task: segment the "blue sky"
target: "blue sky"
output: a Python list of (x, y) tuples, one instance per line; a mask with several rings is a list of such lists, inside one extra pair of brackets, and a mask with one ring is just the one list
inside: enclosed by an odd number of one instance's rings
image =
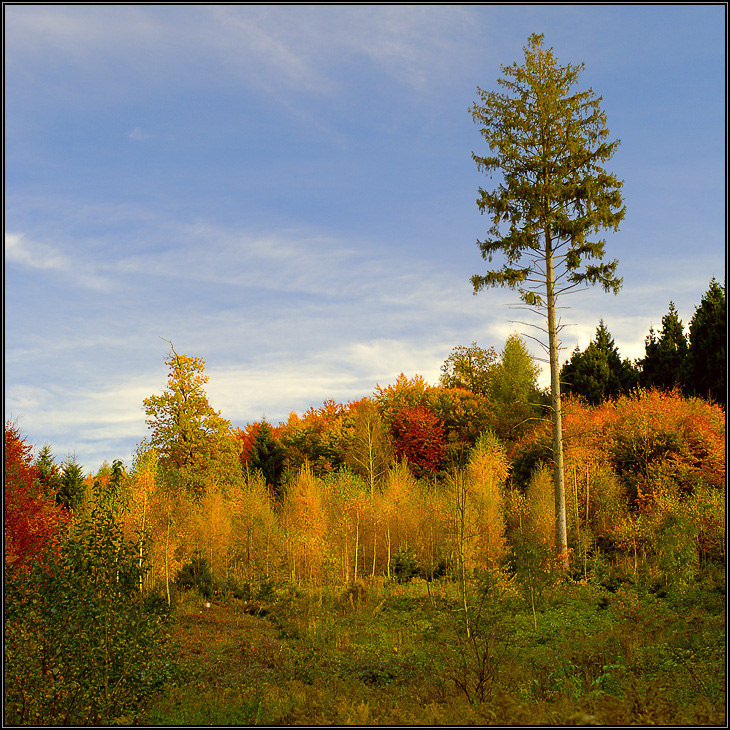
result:
[(566, 300), (563, 358), (589, 342), (602, 316), (624, 357), (640, 357), (650, 325), (658, 329), (672, 299), (686, 326), (713, 276), (724, 281), (726, 172), (725, 5), (370, 5), (360, 6), (140, 5), (4, 5), (5, 14), (5, 250), (4, 283), (5, 419), (15, 420), (36, 447), (49, 442), (60, 461), (73, 452), (88, 471), (117, 457), (129, 464), (137, 443), (147, 434), (141, 400), (164, 389), (170, 339), (178, 352), (205, 358), (210, 403), (237, 427), (264, 417), (275, 423), (330, 398), (341, 401), (360, 398), (404, 372), (436, 383), (441, 365), (455, 346), (476, 343), (500, 350), (511, 331), (528, 331), (514, 323), (516, 294), (496, 289), (473, 296), (469, 277), (485, 268), (476, 244), (489, 225), (476, 208), (477, 188), (491, 183), (475, 169), (470, 152), (486, 153), (469, 113), (477, 88), (494, 89), (502, 66), (520, 61), (529, 33), (541, 32), (561, 63), (586, 63), (581, 83), (602, 96), (611, 136), (623, 142), (608, 167), (623, 181), (627, 214), (619, 232), (607, 236), (608, 258), (618, 258), (624, 285), (618, 297), (591, 290)]

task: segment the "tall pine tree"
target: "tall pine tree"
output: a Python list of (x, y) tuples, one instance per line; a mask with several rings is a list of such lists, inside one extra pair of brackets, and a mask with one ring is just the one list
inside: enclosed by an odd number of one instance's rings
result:
[(558, 334), (561, 327), (557, 314), (558, 297), (589, 284), (598, 284), (606, 291), (618, 292), (622, 281), (616, 276), (617, 261), (603, 262), (606, 241), (593, 238), (602, 228), (617, 230), (625, 212), (621, 193), (622, 183), (602, 167), (612, 156), (619, 142), (609, 140), (605, 114), (601, 107), (601, 99), (592, 92), (574, 90), (584, 65), (559, 66), (551, 49), (543, 47), (543, 35), (532, 34), (524, 51), (524, 64), (501, 67), (505, 77), (497, 80), (506, 93), (478, 91), (480, 102), (473, 105), (470, 112), (490, 150), (491, 156), (472, 155), (479, 170), (500, 175), (500, 182), (492, 192), (479, 188), (478, 208), (491, 217), (490, 237), (478, 243), (484, 260), (490, 262), (499, 253), (506, 259), (502, 266), (471, 278), (475, 292), (494, 286), (507, 286), (518, 291), (524, 304), (545, 316), (550, 366), (556, 520), (556, 549), (565, 568), (568, 564), (563, 458)]

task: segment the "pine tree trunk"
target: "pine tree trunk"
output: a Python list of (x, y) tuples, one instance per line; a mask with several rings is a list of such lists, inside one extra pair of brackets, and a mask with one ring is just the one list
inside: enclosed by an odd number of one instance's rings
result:
[(551, 397), (553, 433), (554, 484), (555, 490), (556, 547), (557, 554), (564, 569), (568, 568), (566, 513), (562, 433), (562, 422), (557, 325), (556, 316), (556, 300), (553, 261), (549, 231), (546, 236), (546, 276), (549, 352), (551, 383)]

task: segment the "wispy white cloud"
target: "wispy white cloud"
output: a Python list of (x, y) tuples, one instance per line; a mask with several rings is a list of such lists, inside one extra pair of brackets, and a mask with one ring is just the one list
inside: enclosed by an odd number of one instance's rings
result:
[(22, 233), (12, 232), (6, 232), (4, 236), (5, 262), (30, 269), (43, 270), (53, 273), (62, 274), (71, 279), (80, 287), (103, 290), (109, 286), (109, 280), (98, 272), (97, 267), (91, 266), (87, 262), (76, 260), (67, 253), (52, 245), (31, 238)]
[[(468, 156), (478, 134), (469, 121), (464, 94), (497, 78), (500, 64), (518, 60), (527, 33), (544, 27), (561, 60), (593, 54), (607, 83), (607, 99), (621, 108), (616, 131), (625, 140), (623, 167), (629, 211), (618, 256), (627, 283), (618, 298), (591, 291), (575, 299), (564, 315), (564, 356), (591, 339), (602, 316), (624, 356), (640, 356), (649, 324), (657, 326), (672, 297), (686, 325), (725, 239), (717, 196), (692, 197), (702, 180), (721, 190), (716, 166), (699, 164), (723, 145), (703, 122), (701, 157), (686, 132), (686, 119), (718, 118), (710, 104), (687, 103), (671, 74), (646, 76), (647, 57), (626, 44), (626, 33), (639, 34), (633, 10), (471, 6), (121, 5), (10, 5), (5, 8), (5, 57), (11, 161), (7, 174), (6, 233), (6, 412), (23, 414), (34, 441), (52, 440), (60, 454), (75, 450), (87, 466), (128, 453), (146, 432), (140, 400), (165, 386), (166, 337), (180, 351), (206, 358), (211, 404), (239, 425), (264, 414), (274, 421), (330, 398), (347, 401), (393, 381), (400, 371), (435, 382), (451, 348), (474, 341), (499, 349), (512, 331), (532, 333), (507, 306), (517, 296), (499, 288), (473, 297), (468, 279), (481, 265), (472, 241), (485, 227), (470, 203), (473, 225), (458, 200), (471, 197), (478, 183)], [(627, 98), (626, 67), (684, 107), (682, 127), (669, 107)], [(680, 32), (651, 39), (658, 49), (677, 48), (677, 63), (690, 67), (696, 58)], [(694, 235), (699, 242), (689, 261), (678, 258)], [(661, 10), (636, 11), (642, 19), (660, 16)], [(645, 131), (662, 128), (666, 144)], [(717, 85), (718, 53), (709, 72)], [(683, 178), (683, 187), (658, 185)], [(718, 99), (714, 84), (705, 96)]]
[(126, 69), (144, 73), (145, 82), (174, 81), (169, 70), (183, 62), (191, 72), (175, 75), (178, 85), (216, 69), (213, 78), (233, 77), (264, 90), (285, 89), (328, 94), (343, 88), (342, 65), (368, 63), (401, 84), (422, 90), (427, 83), (447, 82), (450, 70), (477, 50), (463, 39), (475, 37), (477, 21), (469, 8), (456, 6), (351, 6), (237, 6), (212, 4), (208, 6), (18, 6), (6, 8), (6, 42), (11, 63), (30, 62), (51, 57), (84, 66), (92, 58), (95, 67), (86, 66), (85, 73), (113, 74), (119, 60)]
[(68, 271), (71, 267), (71, 263), (67, 257), (49, 245), (28, 240), (23, 234), (10, 232), (6, 232), (4, 236), (5, 252), (5, 262), (12, 263), (36, 269), (47, 269), (61, 271)]
[(68, 454), (75, 454), (87, 470), (96, 470), (105, 459), (120, 458), (129, 461), (135, 446), (145, 435), (144, 415), (141, 404), (142, 399), (153, 392), (154, 380), (150, 375), (107, 383), (105, 388), (94, 389), (85, 387), (82, 382), (68, 388), (55, 384), (43, 387), (14, 384), (6, 389), (5, 397), (6, 417), (16, 422), (24, 433), (30, 434), (35, 445), (50, 444), (57, 460), (65, 459)]

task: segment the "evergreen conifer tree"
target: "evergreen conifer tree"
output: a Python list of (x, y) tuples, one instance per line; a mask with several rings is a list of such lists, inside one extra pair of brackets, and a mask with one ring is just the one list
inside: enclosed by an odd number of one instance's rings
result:
[(34, 464), (39, 474), (39, 481), (41, 482), (44, 493), (55, 499), (59, 491), (61, 484), (61, 475), (59, 467), (56, 462), (49, 444), (45, 444), (40, 450)]
[(707, 290), (695, 312), (689, 325), (689, 342), (686, 365), (685, 385), (688, 392), (705, 398), (709, 397), (725, 406), (726, 400), (726, 385), (727, 361), (726, 356), (727, 334), (727, 323), (725, 289), (713, 277)]
[(279, 496), (284, 465), (285, 451), (274, 435), (271, 426), (264, 420), (260, 425), (253, 442), (251, 456), (249, 462), (249, 468), (254, 471), (260, 469), (267, 483)]
[(56, 496), (56, 503), (69, 511), (77, 509), (85, 490), (84, 477), (81, 466), (74, 455), (69, 455), (61, 470), (59, 489)]
[(582, 353), (577, 347), (571, 357), (561, 368), (561, 386), (564, 392), (579, 395), (585, 398), (588, 403), (596, 405), (608, 398), (614, 398), (623, 393), (628, 392), (638, 384), (638, 374), (634, 366), (626, 359), (622, 360), (612, 337), (601, 318), (594, 338)]
[(505, 77), (497, 80), (506, 93), (478, 91), (481, 103), (473, 104), (471, 113), (490, 149), (491, 156), (471, 155), (480, 171), (500, 174), (500, 183), (492, 193), (479, 188), (478, 208), (491, 217), (490, 238), (478, 242), (484, 260), (490, 262), (497, 253), (506, 259), (502, 267), (471, 277), (475, 293), (486, 287), (506, 286), (519, 291), (523, 304), (545, 316), (551, 377), (551, 405), (553, 417), (553, 450), (556, 514), (556, 549), (565, 568), (568, 564), (563, 457), (558, 334), (561, 327), (557, 313), (557, 298), (588, 284), (600, 284), (605, 291), (618, 292), (622, 281), (616, 276), (617, 261), (604, 262), (605, 240), (589, 240), (603, 228), (617, 230), (625, 212), (621, 193), (622, 183), (602, 167), (612, 156), (619, 142), (609, 142), (605, 114), (592, 90), (574, 91), (584, 65), (559, 66), (551, 49), (543, 47), (543, 35), (532, 33), (524, 50), (524, 64), (502, 67)]
[(681, 386), (685, 374), (688, 345), (683, 326), (673, 302), (670, 301), (668, 313), (662, 318), (662, 328), (658, 336), (651, 327), (645, 342), (645, 357), (640, 361), (641, 373), (640, 379), (641, 385), (647, 388), (655, 388), (663, 390), (669, 390), (677, 386)]

